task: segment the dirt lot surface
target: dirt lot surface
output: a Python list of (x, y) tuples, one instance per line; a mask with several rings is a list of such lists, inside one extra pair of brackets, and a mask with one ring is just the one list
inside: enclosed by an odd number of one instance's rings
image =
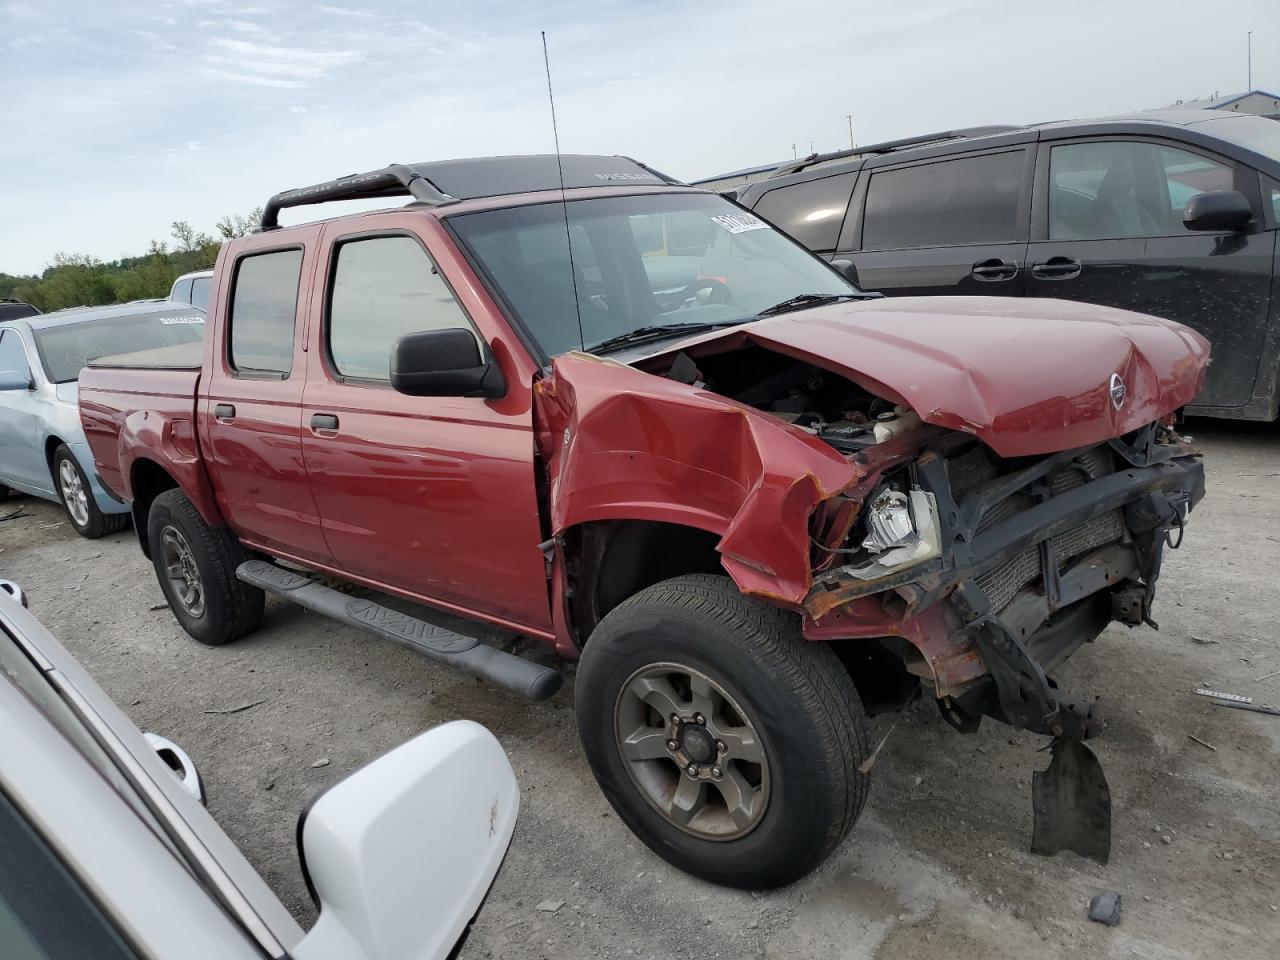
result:
[[(1185, 549), (1169, 555), (1155, 613), (1161, 631), (1114, 626), (1061, 669), (1057, 679), (1071, 692), (1101, 696), (1109, 726), (1094, 747), (1109, 777), (1114, 801), (1114, 853), (1106, 868), (1067, 853), (1048, 860), (1029, 854), (1031, 772), (1048, 764), (1043, 739), (987, 722), (973, 737), (951, 732), (930, 703), (916, 703), (893, 734), (874, 769), (871, 801), (850, 839), (820, 871), (787, 890), (760, 895), (723, 890), (684, 876), (647, 851), (610, 812), (581, 757), (572, 716), (572, 669), (564, 690), (548, 703), (531, 704), (302, 610), (272, 603), (263, 630), (227, 648), (202, 648), (178, 629), (130, 532), (91, 543), (77, 538), (55, 506), (24, 498), (4, 502), (0, 517), (20, 506), (27, 515), (0, 523), (0, 573), (25, 585), (34, 610), (142, 728), (164, 733), (185, 746), (202, 769), (213, 813), (304, 923), (313, 917), (293, 847), (296, 816), (313, 792), (416, 732), (458, 717), (486, 724), (506, 746), (520, 781), (523, 803), (514, 845), (465, 957), (763, 957), (776, 958), (1279, 957), (1280, 948), (1280, 718), (1214, 707), (1191, 691), (1202, 683), (1280, 706), (1280, 678), (1255, 680), (1280, 668), (1276, 620), (1280, 558), (1280, 428), (1194, 423), (1189, 428), (1208, 455), (1209, 493), (1187, 530)], [(1086, 920), (1089, 897), (1107, 887), (1123, 893), (1123, 920), (1113, 929)], [(536, 909), (547, 898), (566, 901), (556, 913)], [(234, 714), (210, 713), (259, 700), (264, 703)]]

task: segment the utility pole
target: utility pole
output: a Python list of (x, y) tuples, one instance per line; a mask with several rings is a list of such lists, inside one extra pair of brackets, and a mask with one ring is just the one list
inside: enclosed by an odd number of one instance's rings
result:
[(849, 130), (850, 150), (855, 149), (856, 145), (854, 141), (852, 120), (853, 120), (852, 115), (846, 115)]
[(792, 148), (793, 146), (793, 159), (798, 159), (798, 155), (797, 146), (793, 141)]
[(1252, 31), (1247, 31), (1247, 75), (1248, 79), (1247, 86), (1247, 90), (1252, 91), (1251, 54), (1251, 45)]

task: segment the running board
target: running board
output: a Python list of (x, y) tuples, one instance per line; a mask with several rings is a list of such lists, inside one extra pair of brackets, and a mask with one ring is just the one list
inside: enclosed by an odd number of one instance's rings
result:
[(239, 580), (333, 619), (407, 647), (435, 661), (475, 675), (533, 700), (542, 700), (551, 696), (561, 687), (562, 675), (555, 670), (486, 645), (474, 637), (462, 635), (363, 598), (353, 597), (323, 585), (303, 575), (262, 560), (250, 560), (240, 564), (235, 573)]

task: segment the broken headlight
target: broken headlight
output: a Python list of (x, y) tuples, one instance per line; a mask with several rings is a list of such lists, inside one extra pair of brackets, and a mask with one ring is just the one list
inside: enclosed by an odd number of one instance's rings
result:
[(904, 567), (934, 558), (941, 552), (937, 507), (934, 496), (918, 488), (905, 492), (886, 487), (876, 492), (866, 509), (865, 520), (866, 535), (860, 546), (872, 557), (846, 565), (845, 571), (861, 579), (874, 579)]

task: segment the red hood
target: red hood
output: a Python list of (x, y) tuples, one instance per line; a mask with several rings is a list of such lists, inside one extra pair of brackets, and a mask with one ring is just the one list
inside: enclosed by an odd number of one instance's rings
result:
[[(880, 298), (802, 311), (682, 342), (667, 353), (682, 349), (695, 356), (750, 342), (842, 374), (875, 394), (906, 405), (931, 424), (973, 433), (1003, 457), (1042, 454), (1095, 444), (1130, 431), (1169, 414), (1190, 402), (1200, 389), (1209, 359), (1209, 344), (1202, 336), (1179, 324), (1127, 311), (1069, 301), (983, 297)], [(1113, 373), (1121, 378), (1127, 395), (1118, 410), (1109, 395)]]

